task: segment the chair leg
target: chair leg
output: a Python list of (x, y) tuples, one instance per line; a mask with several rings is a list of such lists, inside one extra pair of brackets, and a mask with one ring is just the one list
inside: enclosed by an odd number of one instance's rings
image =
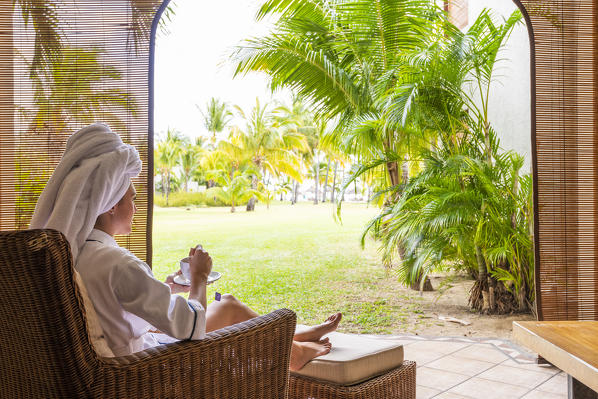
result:
[(567, 375), (568, 387), (568, 399), (598, 399), (598, 393), (576, 379), (571, 376), (572, 375)]

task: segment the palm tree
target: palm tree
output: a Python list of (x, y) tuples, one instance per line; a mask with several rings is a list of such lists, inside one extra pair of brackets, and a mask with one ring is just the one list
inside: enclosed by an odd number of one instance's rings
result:
[[(396, 85), (400, 53), (420, 46), (437, 26), (443, 15), (429, 0), (385, 0), (370, 2), (354, 0), (339, 2), (307, 2), (300, 0), (272, 0), (265, 3), (259, 11), (258, 18), (275, 15), (279, 18), (272, 33), (267, 36), (245, 40), (233, 55), (236, 65), (236, 74), (258, 71), (269, 73), (272, 90), (282, 87), (290, 88), (313, 104), (318, 119), (338, 121), (336, 128), (330, 130), (347, 151), (366, 161), (381, 154), (404, 154), (398, 160), (403, 160), (405, 152), (411, 150), (407, 144), (415, 145), (412, 132), (399, 126), (389, 127), (382, 118), (384, 94)], [(395, 158), (378, 166), (386, 168), (389, 185), (399, 185), (401, 170)]]
[(224, 102), (222, 102), (216, 98), (212, 97), (205, 107), (205, 112), (200, 109), (196, 104), (196, 106), (200, 111), (203, 117), (204, 126), (208, 132), (212, 134), (211, 139), (212, 149), (217, 145), (217, 134), (222, 132), (229, 124), (232, 118), (232, 114), (228, 108), (228, 105)]
[(20, 12), (26, 26), (30, 23), (35, 30), (35, 43), (33, 56), (29, 68), (31, 78), (39, 77), (60, 58), (60, 54), (63, 46), (63, 32), (61, 28), (57, 12), (57, 1), (53, 0), (15, 0), (13, 3), (15, 11)]
[[(275, 118), (282, 127), (290, 132), (303, 135), (307, 145), (300, 148), (291, 149), (302, 162), (302, 169), (307, 169), (307, 165), (311, 164), (314, 157), (314, 152), (318, 145), (317, 127), (312, 113), (309, 109), (305, 101), (301, 96), (293, 95), (291, 104), (290, 106), (282, 105), (278, 106), (275, 111)], [(303, 179), (294, 179), (291, 204), (295, 204), (297, 201), (299, 186)]]
[[(231, 131), (231, 137), (241, 143), (241, 146), (255, 167), (255, 172), (252, 176), (252, 189), (256, 190), (258, 186), (259, 175), (264, 179), (267, 173), (275, 177), (283, 173), (297, 180), (301, 179), (300, 170), (300, 159), (292, 149), (305, 147), (305, 138), (302, 134), (286, 129), (282, 129), (275, 119), (267, 103), (263, 107), (256, 97), (256, 104), (250, 115), (246, 115), (241, 108), (236, 107), (238, 114), (246, 122), (245, 129), (235, 128)], [(254, 211), (256, 198), (251, 198), (247, 205), (247, 211)]]
[(168, 205), (169, 195), (171, 188), (171, 181), (175, 167), (177, 166), (179, 159), (185, 145), (188, 144), (186, 138), (178, 131), (174, 129), (168, 128), (165, 137), (157, 142), (154, 158), (156, 167), (161, 175), (161, 181), (164, 195), (166, 196), (166, 205)]
[(180, 152), (179, 159), (179, 165), (181, 169), (181, 176), (183, 181), (184, 187), (185, 192), (188, 192), (188, 184), (192, 177), (199, 167), (202, 154), (205, 150), (201, 147), (196, 145), (189, 145)]
[(210, 172), (209, 176), (217, 182), (218, 186), (208, 189), (206, 193), (209, 196), (213, 196), (219, 199), (223, 202), (231, 205), (231, 213), (235, 213), (235, 206), (245, 202), (256, 196), (261, 197), (261, 193), (258, 191), (251, 188), (251, 181), (249, 175), (239, 170), (235, 171), (232, 176), (224, 171), (220, 170)]
[[(118, 82), (123, 77), (117, 69), (101, 62), (102, 51), (98, 49), (86, 49), (71, 47), (60, 47), (60, 50), (48, 55), (45, 50), (39, 50), (44, 56), (51, 57), (51, 62), (34, 58), (29, 65), (31, 73), (31, 83), (34, 89), (34, 101), (31, 107), (19, 107), (18, 110), (27, 124), (27, 132), (32, 135), (44, 135), (48, 143), (52, 143), (55, 148), (62, 148), (74, 127), (102, 120), (110, 124), (126, 138), (128, 129), (122, 118), (128, 115), (136, 118), (138, 110), (137, 102), (133, 96), (119, 88)], [(17, 201), (18, 207), (16, 211), (19, 225), (22, 220), (28, 221), (33, 211), (35, 200), (49, 177), (34, 176), (26, 170), (21, 168), (21, 164), (28, 164), (31, 160), (23, 160), (19, 154), (15, 160)], [(35, 147), (37, 161), (42, 163), (47, 161), (46, 149)], [(27, 137), (23, 137), (22, 146), (28, 146)], [(108, 82), (116, 83), (111, 86)]]
[(86, 49), (70, 47), (64, 47), (57, 58), (50, 64), (48, 73), (34, 77), (35, 90), (34, 99), (35, 109), (20, 109), (29, 122), (29, 131), (33, 133), (48, 132), (55, 134), (66, 134), (71, 132), (73, 123), (88, 124), (100, 119), (108, 123), (121, 132), (126, 132), (126, 126), (122, 119), (122, 112), (124, 111), (135, 117), (138, 111), (137, 101), (131, 94), (117, 87), (106, 87), (103, 83), (122, 79), (121, 73), (114, 67), (101, 63), (101, 57), (102, 51), (98, 49)]
[[(517, 11), (501, 25), (496, 26), (488, 11), (483, 11), (468, 32), (463, 33), (449, 24), (441, 35), (432, 36), (424, 47), (403, 54), (403, 74), (399, 85), (389, 92), (383, 115), (390, 125), (417, 125), (423, 130), (434, 132), (436, 139), (427, 150), (421, 152), (426, 167), (417, 177), (394, 190), (401, 195), (396, 204), (387, 207), (373, 223), (383, 238), (387, 259), (392, 258), (394, 250), (403, 248), (406, 256), (402, 268), (404, 281), (412, 281), (426, 274), (430, 269), (452, 260), (469, 270), (478, 278), (470, 299), (473, 308), (488, 311), (508, 311), (510, 302), (517, 302), (520, 310), (530, 298), (527, 284), (530, 264), (531, 242), (527, 233), (530, 220), (523, 205), (515, 206), (513, 201), (527, 203), (522, 197), (530, 194), (518, 191), (519, 171), (523, 162), (515, 155), (501, 153), (498, 141), (488, 118), (488, 100), (497, 56), (504, 42), (521, 16)], [(509, 291), (496, 283), (499, 277), (515, 285), (516, 297), (509, 299)], [(382, 158), (369, 166), (373, 168), (386, 160)], [(511, 250), (496, 243), (510, 242)], [(520, 271), (513, 274), (513, 267)]]

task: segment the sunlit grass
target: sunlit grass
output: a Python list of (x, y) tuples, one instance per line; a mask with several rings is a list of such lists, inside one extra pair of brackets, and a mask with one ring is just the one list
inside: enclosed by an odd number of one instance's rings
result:
[(364, 250), (360, 247), (359, 238), (366, 222), (379, 211), (363, 204), (343, 204), (343, 224), (337, 223), (333, 217), (333, 207), (329, 204), (275, 204), (268, 209), (264, 206), (258, 206), (255, 212), (246, 212), (242, 206), (234, 213), (230, 213), (230, 208), (156, 208), (154, 215), (153, 258), (154, 272), (161, 281), (168, 274), (178, 268), (178, 259), (187, 255), (188, 248), (201, 243), (213, 258), (214, 270), (223, 273), (222, 279), (209, 287), (208, 297), (213, 298), (214, 292), (231, 293), (261, 314), (284, 306), (297, 312), (299, 323), (309, 324), (319, 322), (326, 314), (340, 310), (345, 313), (344, 330), (387, 333), (393, 324), (401, 321), (401, 311), (396, 304), (376, 295), (376, 283), (390, 278), (382, 267), (375, 243), (369, 241)]

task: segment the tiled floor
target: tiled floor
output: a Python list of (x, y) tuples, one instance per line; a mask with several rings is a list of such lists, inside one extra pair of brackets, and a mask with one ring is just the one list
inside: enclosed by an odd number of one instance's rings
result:
[(417, 361), (417, 399), (437, 398), (442, 399), (509, 399), (513, 398), (536, 399), (567, 399), (567, 376), (554, 366), (541, 366), (536, 364), (534, 356), (507, 340), (459, 338), (436, 338), (416, 336), (377, 337), (397, 341), (404, 344), (405, 358)]

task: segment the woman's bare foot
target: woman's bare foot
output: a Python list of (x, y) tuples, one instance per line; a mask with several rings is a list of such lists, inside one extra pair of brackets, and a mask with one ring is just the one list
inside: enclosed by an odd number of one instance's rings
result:
[(328, 333), (332, 332), (336, 330), (342, 318), (342, 314), (340, 312), (332, 315), (327, 318), (325, 322), (315, 326), (311, 326), (304, 330), (299, 332), (296, 332), (293, 339), (300, 342), (316, 342), (320, 340), (322, 336)]
[(308, 362), (314, 358), (329, 353), (331, 349), (331, 343), (326, 339), (318, 342), (301, 342), (293, 341), (290, 359), (290, 371), (296, 371), (300, 369)]

